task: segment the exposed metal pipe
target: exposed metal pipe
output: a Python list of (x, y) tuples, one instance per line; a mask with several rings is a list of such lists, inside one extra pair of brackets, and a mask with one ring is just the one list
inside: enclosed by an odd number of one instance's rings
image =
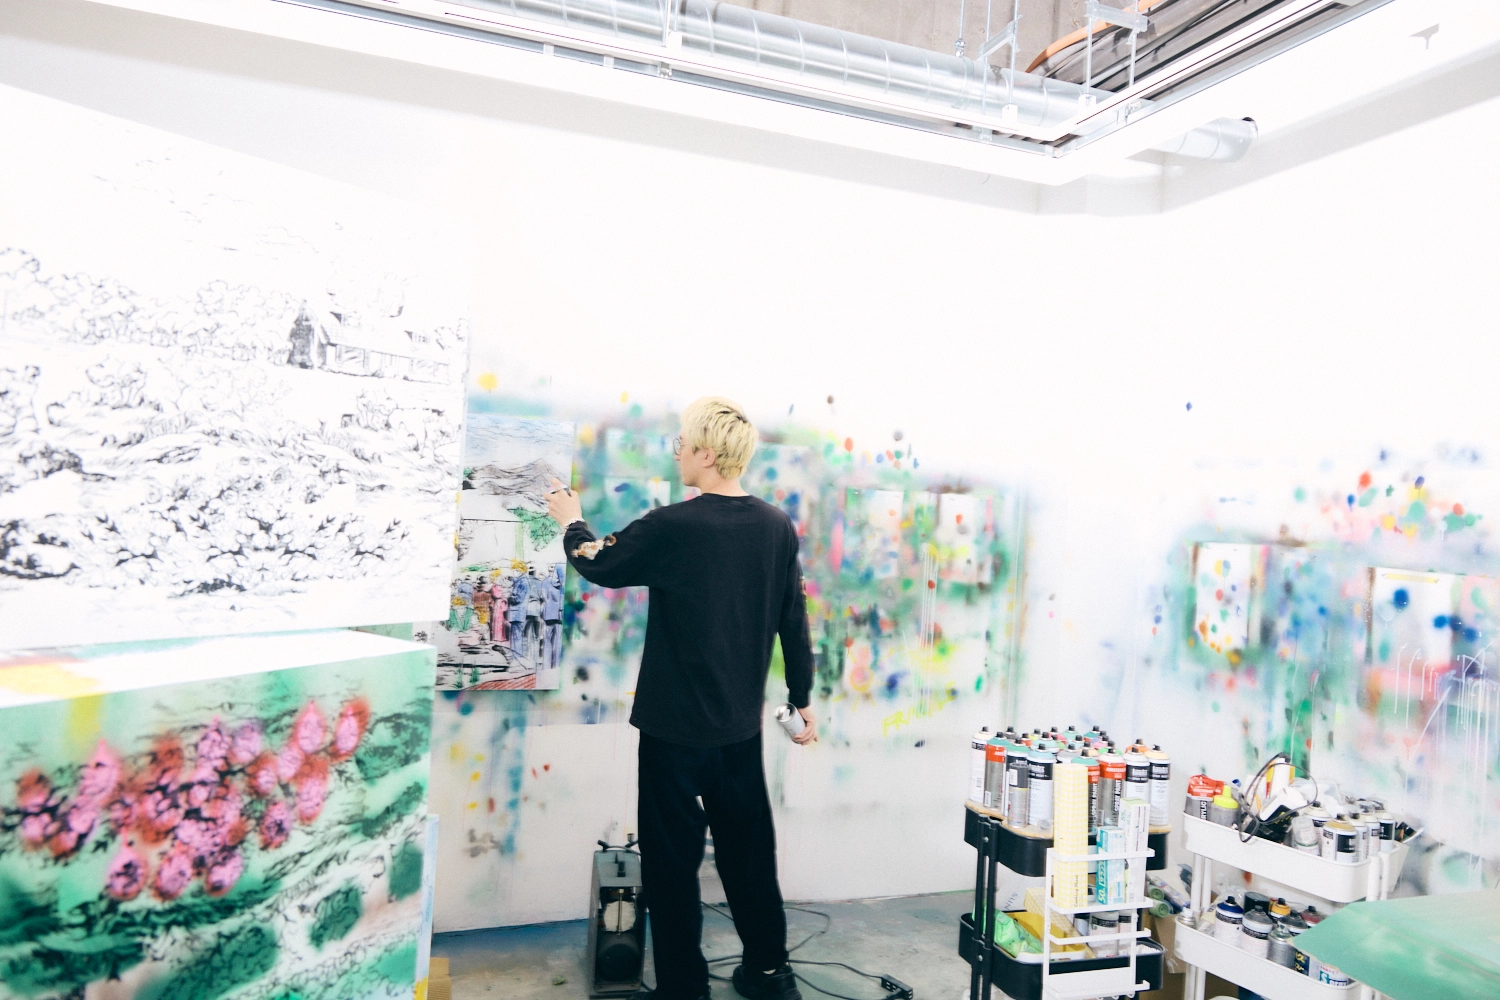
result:
[[(980, 62), (710, 0), (572, 0), (466, 0), (463, 5), (561, 25), (624, 40), (668, 43), (731, 64), (743, 64), (874, 94), (903, 97), (962, 113), (993, 112), (1001, 96), (1015, 108), (1015, 122), (1027, 126), (1057, 126), (1077, 116), (1085, 92), (1098, 103), (1111, 96), (1109, 92), (1004, 68), (991, 75)], [(1254, 128), (1236, 119), (1222, 119), (1206, 127), (1206, 134), (1182, 145), (1178, 155), (1220, 160), (1239, 159), (1255, 136)], [(1072, 134), (1083, 135), (1121, 123), (1122, 110), (1095, 116)], [(1150, 101), (1141, 101), (1132, 115), (1149, 108)]]

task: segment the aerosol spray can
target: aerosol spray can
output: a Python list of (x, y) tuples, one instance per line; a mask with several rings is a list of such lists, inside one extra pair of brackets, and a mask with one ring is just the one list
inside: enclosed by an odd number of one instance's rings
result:
[(1131, 750), (1125, 754), (1126, 776), (1122, 799), (1135, 799), (1149, 803), (1151, 794), (1150, 785), (1150, 762), (1145, 754)]
[(1003, 811), (1005, 798), (1007, 754), (1008, 742), (997, 736), (988, 741), (986, 748), (986, 766), (983, 804), (986, 808)]
[(1152, 827), (1162, 827), (1169, 826), (1171, 822), (1170, 809), (1170, 777), (1171, 767), (1170, 756), (1157, 745), (1146, 753), (1150, 768), (1150, 823)]
[(1006, 770), (1007, 778), (1006, 807), (1006, 823), (1014, 828), (1026, 827), (1029, 817), (1029, 767), (1028, 752), (1023, 745), (1012, 743), (1012, 752), (1008, 754)]
[(1126, 775), (1126, 764), (1123, 756), (1110, 751), (1102, 754), (1099, 759), (1101, 766), (1099, 826), (1117, 826), (1120, 803), (1123, 799), (1124, 787)]
[(982, 727), (971, 739), (971, 780), (968, 798), (974, 803), (984, 805), (984, 799), (986, 768), (986, 745), (990, 738), (988, 727)]
[(1096, 834), (1101, 821), (1101, 776), (1102, 768), (1098, 756), (1080, 756), (1077, 761), (1088, 767), (1089, 792), (1089, 834)]
[(1047, 832), (1051, 832), (1053, 813), (1053, 773), (1056, 757), (1051, 750), (1038, 749), (1028, 752), (1030, 787), (1029, 791), (1028, 824)]
[(776, 719), (789, 736), (794, 737), (801, 734), (806, 724), (799, 711), (789, 703), (779, 706), (775, 713)]

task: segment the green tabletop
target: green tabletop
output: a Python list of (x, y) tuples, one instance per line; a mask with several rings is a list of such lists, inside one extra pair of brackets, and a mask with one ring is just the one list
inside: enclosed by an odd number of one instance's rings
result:
[(1479, 892), (1352, 903), (1299, 936), (1297, 943), (1300, 949), (1396, 1000), (1475, 1000), (1479, 998), (1500, 998), (1500, 891)]

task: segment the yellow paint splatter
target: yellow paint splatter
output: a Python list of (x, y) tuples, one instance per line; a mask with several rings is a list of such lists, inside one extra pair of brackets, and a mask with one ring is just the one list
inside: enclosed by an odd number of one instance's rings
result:
[(66, 725), (67, 736), (77, 749), (91, 748), (100, 736), (100, 727), (103, 708), (103, 697), (98, 695), (74, 698), (69, 704)]
[(57, 661), (49, 662), (21, 663), (0, 667), (0, 688), (23, 695), (44, 696), (59, 698), (72, 698), (97, 693), (102, 690), (99, 680), (74, 674)]
[(476, 781), (480, 780), (481, 774), (477, 770), (471, 774), (471, 780)]
[(477, 379), (477, 383), (484, 391), (494, 391), (498, 384), (498, 380), (495, 374), (490, 372), (486, 372), (479, 375)]
[(620, 401), (622, 404), (628, 402), (629, 397), (628, 392), (622, 392), (620, 396)]

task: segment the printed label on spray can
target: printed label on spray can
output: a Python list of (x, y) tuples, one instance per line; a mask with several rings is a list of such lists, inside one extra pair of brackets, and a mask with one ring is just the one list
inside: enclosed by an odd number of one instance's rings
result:
[(969, 800), (978, 804), (984, 804), (984, 791), (986, 772), (986, 747), (991, 735), (986, 727), (971, 738), (971, 776), (969, 794)]
[(1053, 771), (1055, 758), (1052, 752), (1044, 750), (1033, 750), (1028, 754), (1030, 787), (1029, 792), (1028, 821), (1029, 825), (1047, 831), (1051, 831), (1053, 811)]
[(1159, 750), (1151, 750), (1147, 755), (1150, 765), (1150, 797), (1151, 813), (1150, 820), (1152, 827), (1163, 827), (1171, 824), (1170, 811), (1171, 773), (1170, 757), (1166, 753)]
[(1007, 757), (1007, 776), (1006, 821), (1010, 826), (1018, 828), (1026, 826), (1029, 818), (1029, 764), (1027, 751), (1018, 746)]
[(986, 747), (986, 772), (983, 804), (986, 808), (1002, 810), (1005, 796), (1007, 759), (1007, 750), (1006, 743), (998, 737), (989, 741)]

